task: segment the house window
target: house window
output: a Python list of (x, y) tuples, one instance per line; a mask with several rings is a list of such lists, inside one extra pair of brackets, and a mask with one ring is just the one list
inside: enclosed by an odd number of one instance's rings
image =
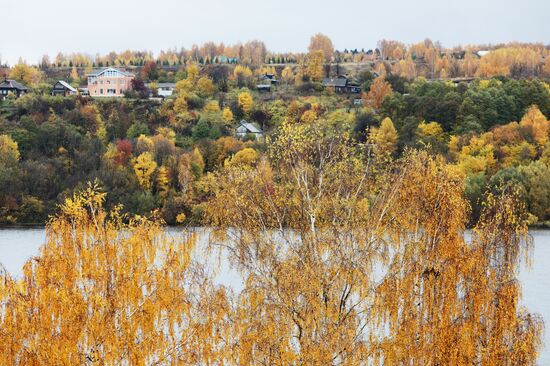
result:
[(100, 89), (100, 94), (103, 94), (103, 89)]
[(116, 89), (107, 89), (107, 94), (116, 94)]
[(123, 94), (123, 90), (121, 88), (120, 90), (120, 94)]

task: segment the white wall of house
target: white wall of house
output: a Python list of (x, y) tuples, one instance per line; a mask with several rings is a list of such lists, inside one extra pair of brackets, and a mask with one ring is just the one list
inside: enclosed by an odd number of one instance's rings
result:
[(163, 88), (159, 87), (157, 90), (157, 92), (158, 96), (163, 97), (168, 97), (172, 96), (173, 92), (173, 88)]

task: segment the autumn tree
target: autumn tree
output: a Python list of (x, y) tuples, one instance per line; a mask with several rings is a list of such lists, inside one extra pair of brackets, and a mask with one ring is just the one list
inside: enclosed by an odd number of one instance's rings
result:
[(224, 338), (228, 335), (214, 329), (222, 329), (228, 302), (223, 290), (214, 288), (197, 265), (191, 262), (191, 254), (194, 248), (195, 237), (191, 235), (179, 238), (169, 237), (158, 219), (131, 218), (128, 223), (118, 207), (109, 213), (103, 209), (105, 194), (99, 192), (97, 187), (90, 187), (84, 192), (66, 200), (59, 212), (48, 224), (46, 231), (46, 244), (41, 248), (40, 255), (29, 259), (24, 265), (22, 278), (16, 280), (2, 270), (0, 285), (0, 363), (4, 365), (113, 365), (122, 364), (145, 365), (179, 365), (200, 364), (227, 360)]
[(222, 115), (224, 122), (229, 123), (231, 123), (233, 120), (233, 114), (230, 108), (229, 107), (225, 107), (223, 110)]
[(318, 50), (310, 53), (308, 59), (308, 61), (306, 73), (309, 78), (314, 81), (321, 81), (323, 77), (324, 73), (324, 54), (322, 50)]
[(318, 51), (322, 51), (322, 54), (325, 62), (330, 62), (333, 56), (334, 52), (334, 47), (331, 39), (327, 36), (321, 33), (318, 33), (310, 38), (310, 43), (308, 47), (308, 50), (311, 55)]
[(404, 172), (406, 178), (400, 182), (394, 200), (407, 203), (394, 212), (391, 206), (387, 213), (392, 222), (384, 234), (388, 241), (395, 243), (394, 254), (383, 270), (387, 274), (377, 287), (372, 313), (374, 326), (370, 334), (388, 334), (378, 336), (378, 341), (372, 344), (375, 360), (385, 364), (398, 364), (406, 362), (417, 364), (429, 364), (534, 365), (541, 345), (542, 320), (537, 316), (529, 313), (518, 304), (520, 289), (516, 274), (520, 261), (528, 255), (530, 246), (525, 234), (527, 230), (524, 211), (514, 192), (509, 192), (500, 197), (488, 196), (481, 218), (473, 231), (471, 242), (465, 242), (464, 228), (469, 210), (462, 194), (462, 178), (436, 161), (423, 159), (409, 162)]
[(468, 218), (468, 206), (463, 195), (463, 176), (452, 167), (424, 152), (410, 152), (391, 169), (372, 174), (367, 151), (353, 143), (343, 131), (317, 123), (283, 123), (268, 154), (270, 160), (261, 160), (255, 167), (246, 169), (228, 165), (212, 179), (212, 197), (207, 207), (208, 222), (216, 228), (213, 244), (226, 248), (233, 263), (245, 280), (234, 315), (236, 344), (234, 352), (240, 364), (416, 364), (519, 364), (534, 365), (541, 346), (542, 322), (538, 316), (529, 313), (518, 304), (519, 286), (516, 275), (519, 262), (528, 252), (524, 211), (512, 191), (501, 197), (488, 196), (486, 208), (469, 243), (463, 236)]
[(538, 146), (541, 151), (544, 148), (548, 140), (550, 128), (550, 122), (546, 118), (536, 106), (531, 106), (527, 111), (518, 125), (523, 128), (529, 130), (525, 132), (530, 134)]
[(550, 76), (550, 58), (548, 55), (545, 59), (545, 62), (543, 68), (544, 73), (548, 76)]
[(6, 135), (0, 135), (0, 168), (4, 169), (10, 167), (14, 165), (18, 162), (20, 155), (17, 142), (13, 140), (10, 136)]
[(387, 82), (383, 76), (379, 76), (373, 81), (370, 88), (368, 93), (363, 93), (363, 98), (365, 105), (369, 106), (373, 108), (380, 108), (385, 97), (391, 95), (392, 91), (391, 85)]
[(130, 159), (132, 155), (132, 145), (129, 140), (124, 139), (116, 142), (116, 152), (114, 158), (115, 163), (120, 166), (121, 165), (125, 165)]
[(286, 66), (282, 71), (281, 76), (283, 80), (286, 84), (289, 84), (293, 82), (295, 77), (294, 73), (291, 67), (290, 66)]
[(170, 178), (168, 167), (162, 166), (158, 169), (158, 171), (156, 179), (156, 184), (157, 190), (162, 198), (166, 198), (167, 195), (169, 190)]
[(238, 94), (238, 104), (245, 114), (249, 113), (251, 111), (253, 104), (253, 100), (252, 96), (249, 92), (245, 91), (244, 91)]
[(9, 74), (9, 78), (17, 80), (25, 84), (32, 85), (40, 83), (43, 79), (43, 75), (41, 71), (34, 67), (30, 66), (23, 62), (19, 62), (18, 64), (14, 65), (11, 69)]
[(233, 166), (252, 166), (256, 164), (258, 160), (259, 156), (256, 150), (252, 148), (244, 148), (236, 153), (227, 163)]
[(149, 190), (151, 187), (153, 174), (157, 168), (157, 164), (154, 160), (150, 152), (144, 152), (134, 159), (132, 161), (133, 167), (139, 183), (141, 187), (145, 190)]
[(234, 68), (233, 73), (233, 78), (235, 81), (238, 87), (242, 87), (248, 85), (251, 80), (253, 74), (251, 70), (246, 66), (240, 65), (238, 65)]
[(80, 81), (78, 72), (76, 68), (76, 66), (73, 66), (71, 70), (70, 77), (71, 81), (74, 83), (79, 83), (79, 81)]
[(207, 77), (200, 77), (197, 82), (196, 88), (197, 90), (198, 95), (202, 97), (207, 97), (212, 96), (215, 90), (215, 87), (213, 82), (211, 78)]
[(374, 145), (375, 151), (378, 155), (383, 156), (387, 156), (392, 154), (395, 150), (398, 137), (397, 131), (394, 126), (392, 120), (387, 116), (381, 123), (379, 128), (373, 128), (370, 133), (370, 139)]

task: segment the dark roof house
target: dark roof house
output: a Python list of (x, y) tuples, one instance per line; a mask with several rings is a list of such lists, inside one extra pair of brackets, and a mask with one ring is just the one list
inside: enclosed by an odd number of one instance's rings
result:
[(259, 79), (266, 82), (266, 83), (268, 82), (272, 84), (276, 84), (280, 81), (276, 78), (276, 74), (266, 73), (259, 76)]
[(52, 90), (52, 96), (59, 95), (65, 96), (74, 95), (78, 94), (78, 93), (77, 89), (73, 87), (69, 84), (63, 80), (59, 80), (53, 85)]
[(16, 97), (18, 97), (28, 92), (28, 88), (26, 87), (22, 84), (14, 80), (6, 79), (4, 79), (4, 80), (0, 82), (0, 99), (4, 99), (7, 97), (9, 93), (13, 93)]
[(324, 78), (322, 82), (323, 87), (330, 87), (334, 88), (335, 92), (342, 93), (361, 93), (361, 88), (358, 84), (350, 82), (350, 80), (345, 76), (339, 76), (335, 78)]

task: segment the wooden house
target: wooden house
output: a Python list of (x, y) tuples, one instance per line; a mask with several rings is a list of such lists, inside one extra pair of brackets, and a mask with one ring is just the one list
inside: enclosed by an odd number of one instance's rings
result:
[(19, 97), (22, 95), (27, 93), (29, 89), (25, 86), (17, 81), (8, 79), (4, 79), (0, 84), (0, 99), (5, 99), (11, 92), (15, 97)]
[(77, 89), (73, 87), (69, 84), (63, 80), (59, 80), (53, 85), (51, 95), (53, 96), (60, 95), (65, 97), (68, 96), (73, 95), (77, 95), (78, 93)]

